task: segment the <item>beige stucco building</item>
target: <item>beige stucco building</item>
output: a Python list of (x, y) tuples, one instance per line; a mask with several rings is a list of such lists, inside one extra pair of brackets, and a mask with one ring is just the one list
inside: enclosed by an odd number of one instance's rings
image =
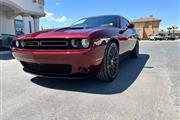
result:
[(20, 34), (28, 34), (39, 30), (39, 18), (45, 16), (44, 9), (44, 0), (0, 0), (0, 36), (3, 34), (15, 35)]
[(159, 27), (161, 20), (159, 19), (153, 18), (151, 15), (150, 17), (137, 19), (133, 21), (131, 21), (135, 24), (135, 28), (137, 29), (139, 33), (139, 37), (142, 39), (143, 38), (149, 38), (149, 35), (154, 34), (158, 34), (159, 32)]

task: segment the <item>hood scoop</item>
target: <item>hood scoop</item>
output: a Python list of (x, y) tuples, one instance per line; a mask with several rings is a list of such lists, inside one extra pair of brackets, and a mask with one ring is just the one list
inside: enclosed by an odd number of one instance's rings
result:
[(86, 29), (88, 27), (68, 27), (64, 28), (56, 29), (55, 32), (63, 31), (68, 30), (75, 30)]
[(68, 29), (86, 29), (88, 27), (71, 27)]

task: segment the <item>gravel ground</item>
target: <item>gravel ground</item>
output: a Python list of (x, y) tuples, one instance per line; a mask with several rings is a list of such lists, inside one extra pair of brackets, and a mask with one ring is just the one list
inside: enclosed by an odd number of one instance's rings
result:
[(10, 55), (0, 55), (1, 81), (1, 111), (0, 118), (3, 120), (179, 120), (180, 110), (180, 75), (179, 77), (180, 70), (179, 62), (180, 60), (180, 40), (175, 41), (140, 41), (140, 53), (139, 58), (134, 60), (130, 59), (126, 59), (120, 63), (120, 72), (116, 80), (110, 83), (101, 82), (93, 79), (73, 80), (42, 79), (23, 72), (20, 64)]

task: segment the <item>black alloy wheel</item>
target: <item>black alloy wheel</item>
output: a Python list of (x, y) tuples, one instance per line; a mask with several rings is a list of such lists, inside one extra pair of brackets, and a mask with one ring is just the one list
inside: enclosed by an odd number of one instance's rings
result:
[(110, 42), (107, 46), (107, 47), (105, 51), (103, 62), (102, 61), (101, 67), (97, 74), (97, 78), (100, 80), (105, 81), (113, 81), (116, 77), (118, 75), (119, 69), (119, 53), (117, 45), (113, 42)]
[(108, 75), (112, 77), (113, 79), (116, 75), (118, 70), (119, 62), (119, 56), (118, 52), (116, 48), (116, 45), (115, 47), (113, 43), (112, 46), (113, 47), (110, 47), (108, 55), (107, 63), (107, 67)]

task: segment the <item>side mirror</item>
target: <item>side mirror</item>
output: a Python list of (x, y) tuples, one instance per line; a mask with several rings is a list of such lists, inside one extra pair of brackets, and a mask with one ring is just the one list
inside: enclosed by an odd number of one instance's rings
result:
[(123, 34), (125, 31), (126, 30), (121, 30), (120, 29), (119, 34)]
[(134, 23), (129, 23), (125, 26), (127, 26), (127, 28), (134, 28)]

